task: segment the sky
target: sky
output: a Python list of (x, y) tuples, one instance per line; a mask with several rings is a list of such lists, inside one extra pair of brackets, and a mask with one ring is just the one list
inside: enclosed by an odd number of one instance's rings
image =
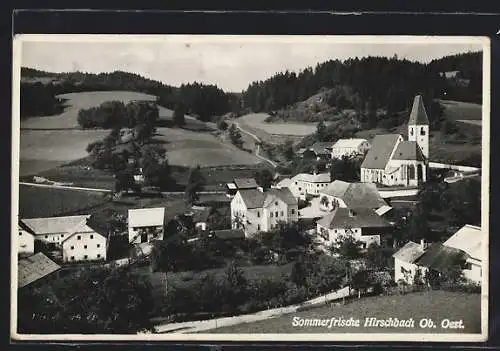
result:
[(247, 88), (252, 81), (264, 80), (275, 74), (286, 70), (298, 72), (303, 69), (331, 59), (343, 60), (355, 57), (378, 56), (406, 58), (413, 61), (426, 62), (449, 55), (471, 51), (480, 51), (483, 46), (482, 42), (453, 38), (419, 38), (416, 43), (408, 38), (397, 37), (382, 42), (371, 37), (356, 38), (317, 36), (283, 36), (279, 37), (265, 36), (238, 37), (218, 36), (168, 36), (141, 38), (119, 36), (94, 37), (65, 36), (53, 37), (47, 36), (22, 38), (20, 58), (22, 66), (53, 72), (63, 72), (78, 71), (96, 73), (120, 70), (135, 73), (174, 86), (195, 81), (208, 84), (215, 84), (226, 91), (239, 92)]

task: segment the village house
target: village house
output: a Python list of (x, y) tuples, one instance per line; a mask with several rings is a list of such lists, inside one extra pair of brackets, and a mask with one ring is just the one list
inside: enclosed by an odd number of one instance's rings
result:
[(62, 256), (63, 262), (68, 263), (87, 261), (105, 261), (107, 257), (107, 238), (93, 230), (93, 229), (86, 225), (80, 228), (75, 232), (67, 237), (62, 243)]
[(338, 207), (345, 208), (365, 208), (375, 210), (380, 215), (386, 212), (390, 208), (385, 201), (380, 195), (375, 185), (375, 184), (355, 182), (352, 183), (339, 180), (336, 180), (320, 191), (319, 195), (321, 208), (327, 210), (332, 210)]
[(35, 234), (25, 223), (20, 220), (18, 223), (18, 230), (17, 249), (18, 255), (29, 255), (34, 253)]
[(288, 188), (277, 189), (273, 188), (265, 192), (260, 189), (239, 190), (231, 202), (231, 221), (233, 229), (243, 229), (246, 237), (258, 232), (264, 232), (274, 229), (280, 223), (292, 223), (298, 221), (298, 203), (296, 199)]
[(314, 156), (318, 161), (321, 160), (331, 160), (332, 148), (334, 144), (333, 142), (315, 142), (309, 149), (309, 150)]
[(61, 267), (42, 253), (40, 252), (18, 261), (17, 280), (18, 289), (23, 288), (37, 284), (41, 284), (41, 282), (45, 281), (51, 277), (56, 277)]
[(346, 157), (353, 157), (359, 155), (364, 155), (370, 148), (370, 144), (366, 139), (354, 138), (347, 139), (340, 139), (332, 146), (331, 151), (331, 159), (341, 159), (345, 156)]
[(393, 134), (377, 135), (373, 140), (372, 145), (365, 158), (361, 166), (361, 182), (382, 184), (388, 186), (417, 186), (427, 180), (427, 174), (429, 158), (429, 122), (422, 97), (418, 94), (414, 100), (408, 123), (408, 139), (406, 142), (401, 134)]
[(299, 173), (290, 179), (286, 178), (280, 181), (274, 188), (288, 188), (292, 193), (295, 198), (305, 200), (307, 196), (318, 196), (321, 190), (328, 186), (331, 180), (330, 173), (317, 173), (313, 174), (303, 173)]
[(233, 181), (226, 184), (226, 196), (230, 197), (231, 198), (240, 190), (253, 189), (257, 189), (258, 185), (255, 179), (253, 178), (235, 178)]
[(482, 276), (482, 260), (483, 256), (482, 249), (482, 232), (480, 228), (472, 225), (465, 225), (444, 243), (433, 243), (430, 245), (426, 245), (423, 240), (418, 244), (410, 241), (393, 255), (395, 271), (395, 282), (403, 281), (409, 284), (413, 283), (416, 272), (419, 270), (423, 278), (430, 269), (440, 274), (443, 270), (457, 266), (461, 268), (465, 278), (477, 284), (481, 284)]
[(77, 216), (64, 216), (58, 217), (38, 218), (22, 219), (20, 220), (24, 228), (28, 229), (35, 235), (35, 239), (47, 243), (52, 243), (57, 246), (61, 244), (69, 235), (82, 226), (82, 223), (86, 223), (87, 219), (90, 218), (90, 215), (79, 215)]
[(381, 245), (381, 237), (388, 235), (392, 232), (392, 225), (377, 214), (372, 209), (362, 208), (355, 208), (351, 209), (343, 207), (338, 207), (317, 221), (317, 233), (325, 246), (331, 245), (335, 243), (337, 239), (341, 237), (350, 236), (361, 242), (363, 250), (373, 244)]
[(148, 243), (154, 240), (162, 240), (164, 235), (165, 207), (160, 207), (158, 208), (153, 208), (131, 209), (128, 210), (128, 223), (129, 243), (135, 244)]

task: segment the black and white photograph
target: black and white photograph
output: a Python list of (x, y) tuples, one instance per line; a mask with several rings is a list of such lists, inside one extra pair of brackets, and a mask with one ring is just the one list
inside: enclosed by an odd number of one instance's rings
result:
[(186, 35), (23, 35), (14, 37), (13, 60), (11, 286), (11, 338), (18, 340), (91, 340), (444, 341), (486, 341), (488, 326), (490, 40), (482, 37), (398, 36)]

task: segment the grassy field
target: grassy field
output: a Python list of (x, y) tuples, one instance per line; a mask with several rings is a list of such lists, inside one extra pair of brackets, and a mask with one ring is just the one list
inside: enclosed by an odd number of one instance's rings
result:
[[(208, 331), (208, 333), (249, 333), (253, 334), (262, 333), (481, 333), (481, 313), (480, 294), (472, 294), (437, 291), (430, 291), (403, 295), (368, 297), (342, 305), (315, 308), (310, 310), (257, 322), (236, 325)], [(317, 327), (307, 326), (299, 327), (292, 325), (293, 317), (316, 319), (327, 319), (342, 317), (346, 319), (352, 318), (360, 320), (360, 327)], [(364, 320), (368, 317), (375, 317), (379, 319), (395, 318), (402, 319), (414, 318), (415, 322), (415, 328), (396, 328), (364, 327)], [(454, 321), (463, 320), (464, 329), (446, 329), (441, 327), (441, 323), (445, 318)], [(436, 328), (419, 328), (419, 321), (424, 318), (430, 318), (436, 324)]]
[(460, 120), (467, 120), (482, 121), (482, 106), (479, 104), (463, 102), (448, 100), (438, 100), (444, 108), (444, 116), (451, 120), (455, 121)]
[(249, 127), (253, 129), (257, 129), (269, 134), (275, 135), (279, 135), (301, 137), (314, 133), (316, 130), (316, 124), (312, 123), (266, 123), (265, 120), (270, 116), (265, 113), (251, 113), (238, 118), (238, 122)]

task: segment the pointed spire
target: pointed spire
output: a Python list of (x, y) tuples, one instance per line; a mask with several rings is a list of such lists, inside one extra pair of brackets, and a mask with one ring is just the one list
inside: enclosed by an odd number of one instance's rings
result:
[(410, 125), (429, 125), (429, 121), (427, 115), (423, 101), (423, 99), (421, 95), (417, 95), (416, 97), (415, 95), (413, 106), (410, 115), (408, 123)]

